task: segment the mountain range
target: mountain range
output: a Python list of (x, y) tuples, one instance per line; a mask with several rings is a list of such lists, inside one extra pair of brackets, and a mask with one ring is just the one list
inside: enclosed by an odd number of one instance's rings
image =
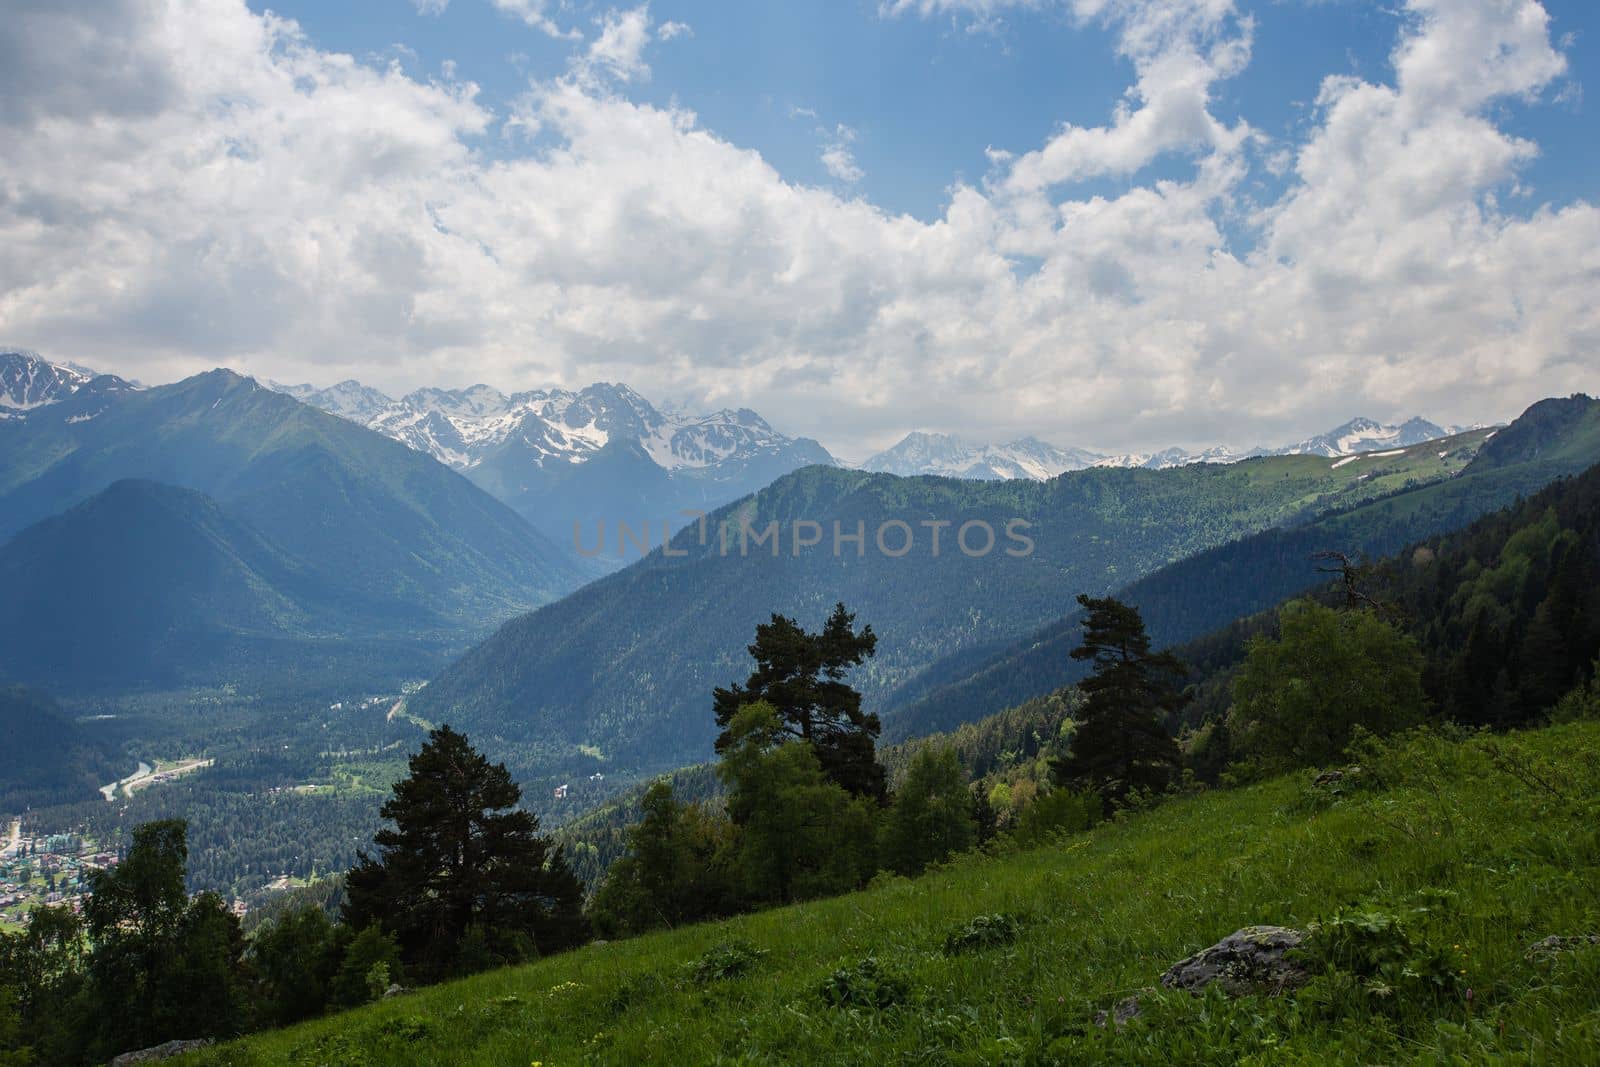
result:
[[(575, 546), (580, 536), (593, 541), (602, 524), (614, 532), (619, 524), (679, 527), (691, 519), (683, 511), (705, 511), (738, 498), (801, 466), (836, 462), (815, 440), (784, 436), (751, 409), (724, 410), (703, 415), (663, 412), (624, 384), (598, 383), (577, 391), (551, 389), (505, 394), (483, 384), (460, 390), (420, 389), (397, 400), (351, 379), (326, 389), (270, 383), (270, 387), (404, 443), (458, 471), (506, 503), (559, 545)], [(607, 566), (620, 566), (622, 554), (606, 552), (595, 557)]]
[[(0, 672), (14, 680), (66, 689), (216, 680), (219, 671), (291, 673), (316, 665), (385, 675), (426, 673), (498, 621), (567, 593), (590, 575), (506, 506), (428, 456), (228, 371), (216, 370), (169, 385), (139, 390), (112, 376), (59, 380), (54, 397), (0, 420), (0, 570), (8, 594), (0, 616)], [(38, 370), (11, 379), (47, 385), (50, 377)]]
[[(1495, 432), (1480, 430), (1353, 461), (1302, 454), (1169, 469), (1095, 468), (1066, 473), (1052, 480), (969, 481), (813, 467), (793, 473), (677, 535), (670, 554), (662, 550), (557, 602), (512, 621), (409, 699), (411, 711), (429, 721), (451, 721), (488, 740), (524, 774), (534, 778), (605, 768), (608, 777), (653, 772), (705, 757), (713, 733), (708, 694), (748, 671), (745, 648), (756, 625), (776, 611), (816, 625), (835, 601), (843, 601), (879, 634), (879, 655), (854, 676), (874, 709), (915, 684), (923, 671), (968, 652), (993, 653), (1067, 614), (1075, 594), (1109, 592), (1193, 554), (1272, 527), (1294, 527), (1322, 515), (1380, 501), (1391, 509), (1418, 487), (1456, 482)], [(992, 551), (961, 552), (953, 540), (967, 523), (997, 532)], [(1517, 490), (1500, 484), (1469, 506), (1487, 508), (1505, 503)], [(1031, 543), (1027, 551), (1007, 540), (1008, 524), (1019, 518)], [(833, 541), (839, 532), (863, 532), (863, 543)], [(940, 522), (945, 541), (936, 551), (929, 535)], [(973, 532), (966, 544), (981, 550), (987, 537)], [(1298, 562), (1308, 582), (1317, 576), (1302, 555)], [(1600, 443), (1585, 453), (1600, 461)]]
[(869, 458), (860, 466), (863, 470), (907, 476), (928, 475), (987, 480), (1022, 478), (1045, 480), (1066, 472), (1095, 466), (1105, 458), (1101, 454), (1077, 448), (1060, 448), (1029, 436), (1003, 445), (970, 444), (953, 435), (917, 431), (909, 434), (894, 446)]
[(1264, 455), (1311, 455), (1337, 458), (1361, 453), (1409, 447), (1465, 431), (1467, 427), (1444, 428), (1417, 416), (1397, 425), (1385, 425), (1361, 416), (1327, 432), (1289, 445), (1238, 450), (1221, 445), (1198, 449), (1175, 447), (1152, 453), (1105, 454), (1081, 448), (1055, 446), (1031, 437), (1004, 444), (971, 444), (953, 435), (913, 431), (894, 446), (867, 459), (861, 469), (907, 476), (928, 475), (987, 480), (1018, 478), (1047, 479), (1069, 471), (1098, 467), (1138, 467), (1157, 470), (1202, 463), (1232, 463)]

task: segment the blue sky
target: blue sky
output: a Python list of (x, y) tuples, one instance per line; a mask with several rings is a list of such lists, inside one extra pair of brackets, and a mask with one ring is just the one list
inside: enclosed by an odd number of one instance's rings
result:
[(1584, 91), (1600, 74), (1600, 6), (1589, 0), (858, 0), (716, 3), (687, 0), (289, 0), (11, 0), (0, 40), (0, 341), (155, 382), (220, 365), (283, 381), (360, 380), (389, 392), (484, 382), (508, 390), (622, 380), (654, 400), (697, 409), (747, 406), (854, 459), (918, 429), (1116, 450), (1294, 441), (1357, 416), (1464, 423), (1506, 420), (1543, 396), (1600, 390), (1600, 127)]
[[(652, 77), (629, 92), (635, 99), (694, 110), (706, 128), (737, 144), (757, 150), (792, 182), (841, 186), (820, 163), (821, 151), (842, 124), (857, 132), (851, 150), (864, 176), (850, 190), (889, 211), (931, 219), (943, 211), (952, 181), (979, 182), (988, 171), (987, 147), (1023, 152), (1042, 143), (1063, 120), (1089, 126), (1105, 122), (1131, 80), (1131, 64), (1115, 54), (1115, 34), (1105, 26), (1082, 23), (1058, 8), (1008, 10), (987, 30), (966, 16), (882, 17), (874, 0), (743, 0), (739, 3), (653, 0), (649, 12), (659, 22), (681, 22), (692, 31), (653, 48)], [(364, 57), (396, 58), (420, 76), (436, 76), (447, 61), (480, 86), (484, 103), (502, 112), (535, 79), (559, 76), (573, 47), (480, 0), (454, 0), (440, 14), (421, 14), (410, 0), (252, 2), (251, 7), (295, 18), (319, 45)], [(1244, 6), (1255, 22), (1255, 45), (1248, 69), (1224, 85), (1214, 108), (1221, 117), (1245, 116), (1269, 136), (1290, 138), (1303, 128), (1324, 77), (1339, 72), (1384, 77), (1403, 14), (1386, 4), (1357, 0), (1273, 0)], [(1594, 195), (1600, 163), (1600, 126), (1579, 96), (1568, 100), (1506, 105), (1506, 129), (1538, 141), (1546, 151), (1527, 171), (1531, 204)], [(1555, 37), (1564, 37), (1574, 83), (1600, 68), (1600, 5), (1586, 0), (1545, 0)], [(576, 2), (554, 17), (559, 26), (590, 34), (610, 4)], [(517, 150), (490, 136), (482, 144), (490, 154)], [(1126, 187), (1142, 175), (1090, 189)]]

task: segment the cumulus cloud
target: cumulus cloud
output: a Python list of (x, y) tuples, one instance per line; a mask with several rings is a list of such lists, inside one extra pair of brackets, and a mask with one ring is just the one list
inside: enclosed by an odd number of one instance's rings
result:
[[(0, 33), (0, 337), (154, 381), (222, 363), (282, 380), (360, 378), (390, 389), (485, 380), (510, 388), (611, 379), (687, 404), (748, 404), (851, 455), (915, 424), (981, 437), (1033, 432), (1064, 442), (1118, 447), (1221, 438), (1252, 444), (1361, 413), (1492, 420), (1539, 396), (1589, 387), (1600, 328), (1600, 212), (1586, 202), (1509, 211), (1504, 205), (1537, 146), (1501, 128), (1499, 103), (1553, 94), (1565, 65), (1536, 0), (1409, 0), (1387, 72), (1326, 79), (1305, 135), (1270, 147), (1288, 190), (1243, 220), (1253, 245), (1233, 248), (1222, 230), (1257, 162), (1242, 148), (1256, 133), (1215, 119), (1210, 94), (1247, 59), (1252, 29), (1231, 0), (1078, 0), (1060, 5), (1073, 17), (1109, 29), (1135, 72), (1124, 105), (1098, 126), (1065, 126), (1043, 144), (996, 147), (985, 184), (954, 184), (942, 215), (927, 221), (883, 212), (866, 199), (786, 181), (764, 158), (705, 129), (690, 110), (634, 102), (622, 90), (645, 76), (648, 42), (666, 36), (643, 7), (607, 14), (566, 75), (534, 84), (511, 116), (492, 114), (469, 81), (434, 81), (317, 48), (293, 23), (230, 0), (21, 0)], [(904, 16), (999, 11), (1006, 5), (909, 0), (890, 6)], [(540, 134), (489, 157), (475, 148), (503, 122)], [(1119, 195), (1075, 194), (1075, 179), (1112, 172), (1132, 178)], [(1193, 162), (1186, 177), (1141, 180), (1145, 164), (1172, 153)], [(547, 18), (534, 0), (496, 0)]]
[(846, 124), (839, 124), (833, 132), (831, 139), (825, 145), (820, 157), (824, 167), (831, 176), (850, 185), (859, 182), (865, 177), (865, 173), (858, 164), (850, 146), (857, 138), (857, 132)]
[(648, 3), (627, 11), (608, 11), (599, 21), (600, 31), (588, 47), (580, 63), (583, 74), (592, 77), (604, 74), (623, 82), (648, 79), (650, 71), (643, 58), (643, 51), (652, 38)]
[(1134, 174), (1164, 153), (1182, 148), (1225, 153), (1237, 151), (1252, 132), (1244, 122), (1229, 128), (1209, 112), (1213, 84), (1241, 72), (1249, 59), (1253, 23), (1238, 16), (1232, 0), (1169, 0), (1165, 4), (1138, 0), (1075, 0), (1071, 8), (1080, 19), (1102, 21), (1118, 30), (1118, 51), (1132, 61), (1138, 76), (1108, 125), (1088, 127), (1066, 123), (1045, 145), (1016, 159), (1004, 181), (1008, 192), (1029, 193), (1060, 183), (1102, 176)]

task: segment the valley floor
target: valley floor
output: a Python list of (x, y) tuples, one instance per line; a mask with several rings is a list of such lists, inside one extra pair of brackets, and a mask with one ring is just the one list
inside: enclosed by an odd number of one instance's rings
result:
[[(1242, 789), (1187, 796), (1038, 850), (968, 857), (917, 880), (883, 879), (859, 893), (584, 949), (386, 1000), (371, 1007), (214, 1048), (183, 1062), (213, 1065), (303, 1064), (492, 1065), (775, 1063), (1537, 1063), (1600, 1063), (1600, 945), (1530, 958), (1528, 948), (1548, 936), (1600, 933), (1600, 723), (1588, 722), (1507, 737), (1416, 741), (1371, 761), (1360, 777), (1317, 787), (1307, 772)], [(1377, 947), (1410, 955), (1390, 971), (1362, 976), (1331, 972), (1293, 995), (1227, 998), (1152, 991), (1167, 966), (1250, 924), (1304, 927), (1338, 916), (1379, 932), (1397, 918), (1405, 935), (1373, 934)], [(819, 989), (835, 970), (875, 958), (892, 1007), (831, 1008)], [(1014, 915), (1021, 923), (1015, 942), (948, 956), (945, 938), (977, 916)], [(718, 979), (693, 966), (718, 946), (737, 940), (760, 953), (742, 973)], [(1122, 1029), (1097, 1027), (1093, 1017), (1132, 993), (1140, 995), (1144, 1013)]]

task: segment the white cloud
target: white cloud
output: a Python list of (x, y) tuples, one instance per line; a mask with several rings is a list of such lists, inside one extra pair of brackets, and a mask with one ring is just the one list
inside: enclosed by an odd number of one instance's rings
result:
[(529, 26), (556, 38), (577, 38), (581, 35), (574, 30), (563, 30), (550, 18), (548, 11), (552, 5), (549, 0), (489, 0), (495, 8), (519, 19)]
[(448, 8), (450, 0), (413, 0), (413, 4), (419, 15), (434, 16), (443, 14)]
[[(746, 403), (847, 453), (863, 452), (913, 423), (984, 437), (1033, 432), (1065, 442), (1120, 446), (1225, 437), (1241, 444), (1323, 427), (1355, 413), (1492, 420), (1539, 396), (1591, 387), (1600, 329), (1600, 210), (1585, 202), (1509, 214), (1503, 206), (1537, 147), (1500, 128), (1498, 102), (1554, 92), (1564, 67), (1534, 0), (1412, 0), (1388, 77), (1327, 79), (1304, 137), (1272, 146), (1290, 189), (1243, 221), (1233, 216), (1256, 161), (1241, 145), (1250, 134), (1209, 114), (1212, 88), (1248, 55), (1249, 29), (1230, 3), (1078, 2), (1069, 13), (1110, 28), (1136, 74), (1126, 107), (1103, 125), (1065, 128), (1043, 145), (996, 147), (988, 184), (954, 186), (942, 216), (927, 222), (883, 212), (865, 199), (787, 182), (763, 157), (706, 131), (691, 112), (630, 102), (616, 87), (642, 76), (650, 26), (643, 8), (608, 15), (569, 76), (535, 84), (514, 121), (541, 134), (522, 154), (487, 159), (472, 147), (497, 124), (470, 82), (428, 81), (317, 49), (293, 24), (229, 0), (15, 0), (0, 41), (0, 333), (11, 342), (155, 381), (223, 363), (282, 380), (362, 378), (389, 389), (486, 380), (511, 388), (620, 378), (653, 395), (699, 404)], [(1134, 178), (1119, 196), (1073, 196), (1072, 176), (1118, 172)], [(1138, 162), (1176, 152), (1194, 161), (1183, 180), (1140, 181)], [(1255, 248), (1230, 248), (1219, 219), (1260, 234)]]
[(627, 11), (610, 10), (599, 20), (600, 32), (590, 44), (579, 64), (580, 73), (588, 78), (604, 74), (623, 82), (649, 79), (650, 70), (643, 58), (643, 51), (652, 38), (648, 3)]
[(1060, 183), (1102, 176), (1133, 174), (1167, 151), (1180, 150), (1234, 152), (1252, 135), (1247, 123), (1226, 126), (1209, 112), (1212, 85), (1239, 73), (1249, 61), (1253, 23), (1238, 16), (1232, 0), (1074, 0), (1072, 11), (1081, 20), (1099, 20), (1117, 29), (1119, 52), (1132, 61), (1138, 76), (1108, 126), (1086, 127), (1067, 123), (1040, 149), (1021, 155), (1010, 168), (1004, 185), (1011, 193), (1032, 193)]
[(833, 132), (831, 140), (824, 146), (820, 159), (828, 173), (837, 180), (850, 184), (860, 182), (866, 175), (858, 164), (850, 146), (858, 137), (857, 131), (845, 124), (838, 124)]
[(685, 23), (676, 21), (668, 21), (661, 24), (657, 31), (658, 38), (663, 42), (672, 40), (680, 36), (693, 36), (693, 30), (691, 26)]
[(850, 148), (843, 144), (835, 143), (826, 147), (822, 153), (820, 159), (828, 173), (835, 178), (846, 183), (855, 183), (861, 181), (865, 174), (856, 161)]

